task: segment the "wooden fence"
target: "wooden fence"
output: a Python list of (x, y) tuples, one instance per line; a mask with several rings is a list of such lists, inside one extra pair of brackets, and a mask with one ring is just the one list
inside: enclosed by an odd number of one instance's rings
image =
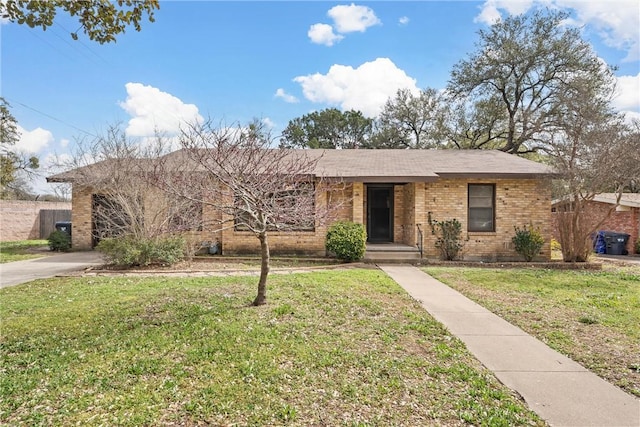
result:
[(40, 239), (46, 239), (55, 229), (55, 223), (61, 221), (71, 221), (71, 210), (53, 209), (40, 209)]

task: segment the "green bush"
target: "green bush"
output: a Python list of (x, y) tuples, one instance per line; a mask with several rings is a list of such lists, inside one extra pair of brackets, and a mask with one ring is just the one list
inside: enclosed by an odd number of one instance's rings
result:
[(535, 256), (538, 255), (544, 243), (544, 239), (539, 230), (530, 225), (528, 229), (526, 225), (521, 229), (514, 225), (515, 235), (512, 239), (516, 252), (524, 257), (525, 261), (529, 262), (532, 261)]
[(429, 223), (433, 234), (437, 236), (435, 247), (439, 249), (443, 260), (455, 260), (458, 256), (463, 248), (462, 239), (462, 228), (461, 224), (457, 219), (453, 219), (444, 221), (436, 221), (429, 218)]
[(144, 266), (152, 264), (169, 265), (173, 265), (184, 258), (186, 242), (183, 237), (165, 237), (152, 239), (150, 238), (135, 238), (132, 236), (126, 236), (122, 237), (109, 238), (101, 240), (96, 249), (106, 255), (108, 263), (123, 267)]
[(326, 249), (336, 255), (336, 257), (344, 261), (356, 261), (363, 258), (366, 250), (366, 241), (367, 237), (364, 225), (347, 221), (340, 221), (331, 225), (327, 231), (326, 240)]
[(66, 251), (70, 250), (71, 246), (70, 236), (66, 233), (58, 230), (54, 230), (49, 236), (47, 240), (48, 240), (48, 244), (51, 251)]
[(635, 252), (636, 254), (640, 254), (640, 238), (636, 241), (635, 246)]

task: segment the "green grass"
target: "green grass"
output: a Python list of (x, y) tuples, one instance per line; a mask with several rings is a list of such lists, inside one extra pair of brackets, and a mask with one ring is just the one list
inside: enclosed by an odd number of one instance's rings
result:
[(42, 257), (44, 255), (41, 254), (30, 252), (30, 249), (38, 248), (49, 245), (48, 244), (47, 240), (23, 240), (25, 241), (4, 242), (0, 242), (0, 263), (4, 263)]
[(377, 269), (271, 276), (268, 306), (248, 307), (255, 293), (255, 278), (57, 278), (0, 290), (2, 317), (0, 396), (0, 423), (12, 425), (64, 424), (99, 425), (329, 425), (333, 426), (472, 425), (500, 426), (545, 424), (490, 374), (472, 356), (395, 283)]
[(565, 354), (631, 393), (640, 396), (640, 378), (632, 368), (640, 363), (640, 268), (633, 267), (608, 271), (572, 271), (520, 269), (425, 268), (426, 272), (456, 289)]

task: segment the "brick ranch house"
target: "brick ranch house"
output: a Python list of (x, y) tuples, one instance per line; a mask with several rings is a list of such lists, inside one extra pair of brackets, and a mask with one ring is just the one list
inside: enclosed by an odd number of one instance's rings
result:
[[(633, 254), (635, 242), (640, 238), (640, 193), (623, 193), (619, 203), (611, 214), (598, 229), (602, 230), (628, 234), (630, 235), (626, 248), (629, 254)], [(613, 193), (602, 193), (595, 196), (592, 201), (588, 202), (586, 209), (586, 217), (597, 218), (597, 219), (605, 217), (610, 209), (616, 204), (617, 194)], [(553, 220), (553, 233), (556, 240), (558, 235), (557, 226), (557, 222), (554, 215)], [(557, 206), (564, 201), (553, 201), (552, 210), (555, 211)]]
[[(440, 256), (429, 223), (429, 218), (440, 221), (455, 219), (461, 222), (463, 231), (463, 260), (503, 261), (520, 259), (511, 244), (515, 226), (533, 225), (541, 230), (546, 241), (538, 259), (547, 261), (550, 257), (551, 221), (551, 186), (552, 170), (544, 165), (498, 151), (485, 150), (304, 150), (306, 155), (318, 157), (315, 176), (341, 179), (346, 184), (336, 219), (352, 221), (366, 225), (369, 244), (414, 248), (422, 247), (424, 258), (436, 259)], [(316, 225), (310, 229), (286, 232), (270, 232), (269, 239), (273, 253), (300, 253), (325, 257), (325, 236), (329, 225), (316, 220)], [(92, 249), (95, 223), (92, 217), (92, 205), (98, 195), (90, 188), (73, 185), (72, 198), (73, 249)], [(204, 228), (196, 236), (204, 241), (219, 240), (224, 254), (259, 253), (259, 242), (252, 233), (231, 227), (218, 231)], [(49, 182), (73, 182), (71, 171), (47, 178)], [(326, 193), (316, 192), (316, 206), (339, 202), (329, 200)], [(204, 205), (201, 214), (204, 218), (221, 216)]]

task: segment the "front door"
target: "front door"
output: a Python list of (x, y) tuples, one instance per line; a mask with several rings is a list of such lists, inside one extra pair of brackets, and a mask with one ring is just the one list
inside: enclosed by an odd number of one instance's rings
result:
[(393, 242), (393, 186), (388, 185), (386, 186), (367, 186), (367, 225), (368, 241), (374, 243)]

